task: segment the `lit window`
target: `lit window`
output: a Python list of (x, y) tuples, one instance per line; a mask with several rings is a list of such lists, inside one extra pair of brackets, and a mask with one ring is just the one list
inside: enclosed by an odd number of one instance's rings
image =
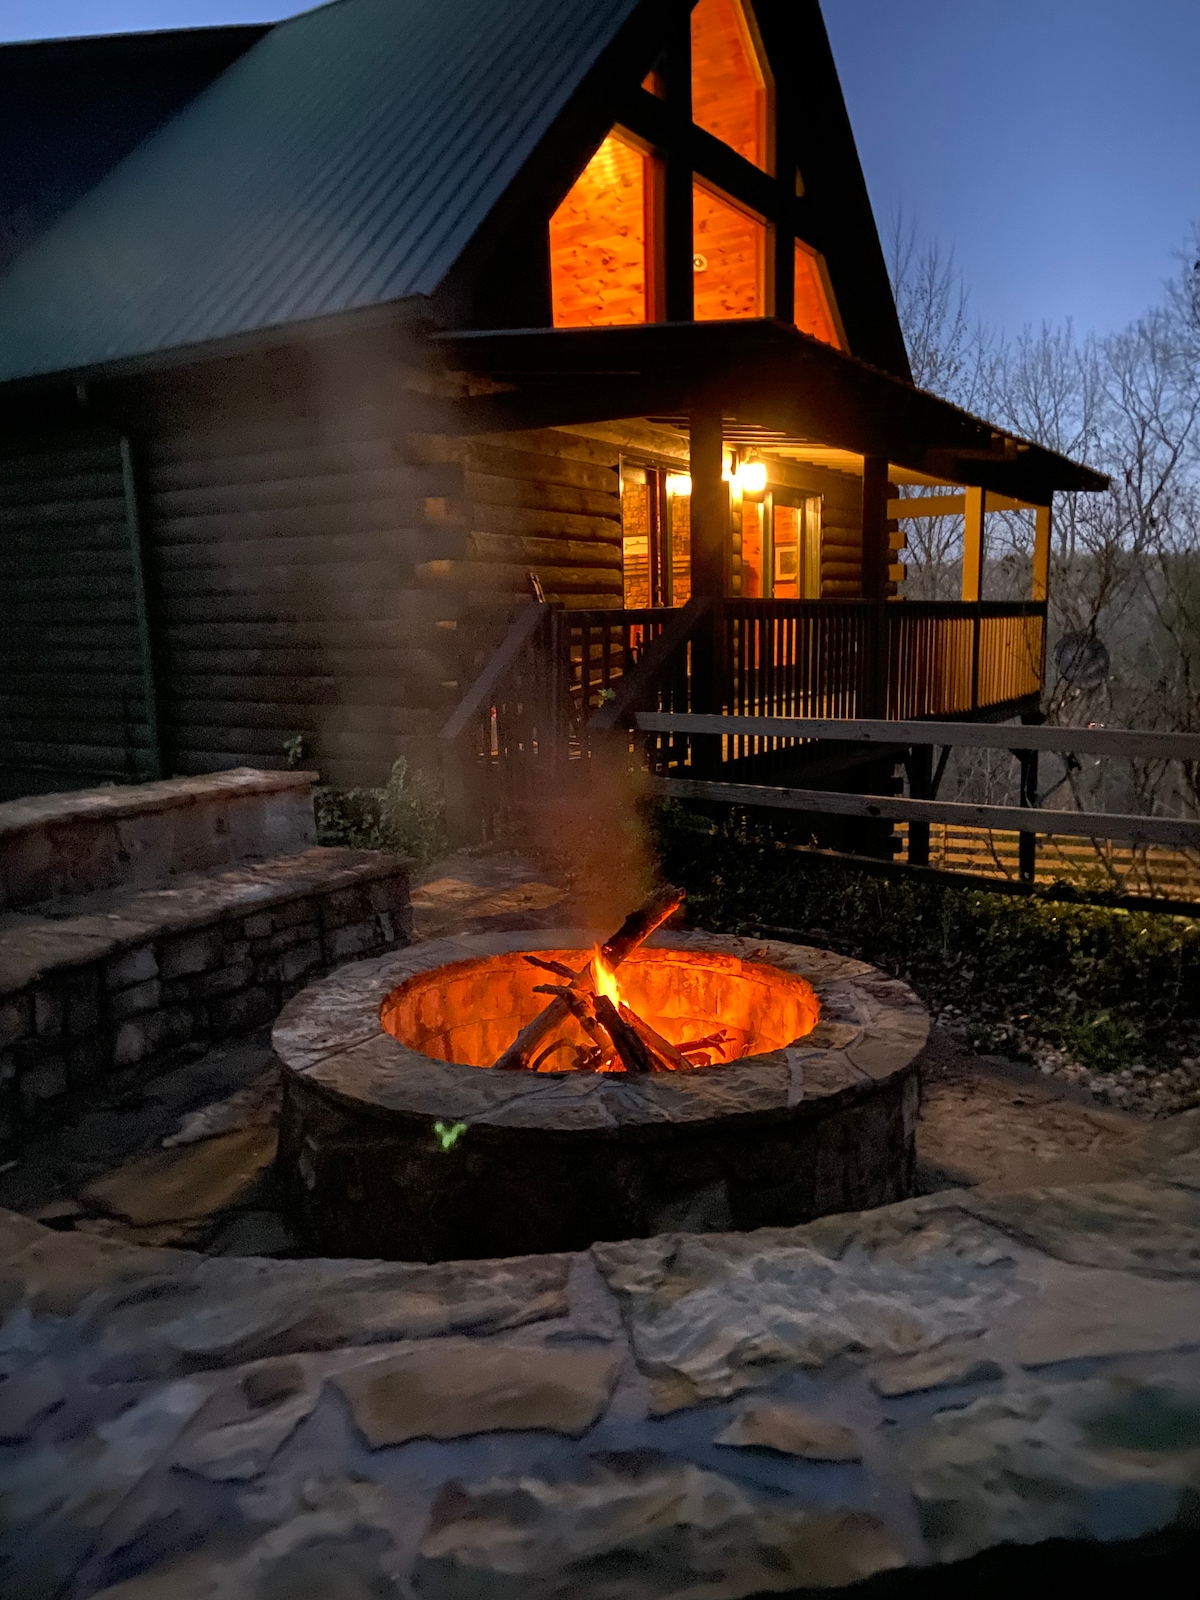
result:
[(697, 321), (762, 317), (766, 314), (764, 289), (767, 230), (764, 222), (697, 182), (693, 191), (694, 241), (694, 316)]
[(639, 323), (647, 321), (646, 266), (647, 230), (646, 220), (648, 156), (615, 130), (609, 134), (550, 220), (550, 236), (553, 320), (556, 327), (598, 326)]
[(841, 346), (835, 315), (832, 308), (832, 297), (827, 285), (823, 264), (819, 256), (806, 245), (797, 240), (794, 255), (794, 322), (799, 330), (835, 347)]
[(699, 0), (691, 15), (693, 121), (764, 170), (768, 170), (766, 78), (739, 0)]

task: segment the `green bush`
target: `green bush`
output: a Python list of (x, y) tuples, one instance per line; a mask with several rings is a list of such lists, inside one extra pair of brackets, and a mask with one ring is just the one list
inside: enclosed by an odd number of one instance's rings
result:
[(688, 890), (689, 919), (708, 927), (742, 934), (782, 927), (907, 979), (934, 1010), (952, 1005), (972, 1021), (975, 1041), (993, 1050), (1037, 1038), (1066, 1051), (1092, 1069), (1112, 1070), (1175, 1047), (1185, 1025), (1200, 1013), (1200, 924), (1190, 918), (1065, 903), (1035, 893), (1023, 898), (913, 877), (888, 876), (782, 842), (763, 817), (735, 811), (716, 819), (670, 803), (652, 812), (651, 825), (661, 873)]
[[(441, 786), (425, 772), (410, 769), (402, 757), (394, 765), (384, 787), (360, 787), (344, 790), (323, 783), (313, 791), (318, 844), (388, 851), (408, 856), (419, 866), (426, 865), (449, 848), (445, 827), (445, 804)], [(299, 766), (304, 758), (303, 744), (298, 735), (284, 747), (290, 766)]]

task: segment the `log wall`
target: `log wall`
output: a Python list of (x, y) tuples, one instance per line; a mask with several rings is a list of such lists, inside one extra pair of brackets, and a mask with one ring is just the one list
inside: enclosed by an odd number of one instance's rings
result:
[(42, 438), (9, 439), (0, 448), (0, 798), (150, 776), (152, 760), (145, 706), (137, 612), (118, 434), (102, 430), (80, 430)]

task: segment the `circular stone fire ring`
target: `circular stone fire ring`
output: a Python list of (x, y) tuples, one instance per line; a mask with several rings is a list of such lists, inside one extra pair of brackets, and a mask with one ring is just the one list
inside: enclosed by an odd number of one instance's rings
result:
[(546, 1001), (533, 985), (555, 981), (520, 959), (528, 951), (582, 966), (598, 938), (580, 929), (452, 936), (350, 966), (308, 987), (283, 1010), (272, 1034), (285, 1085), (278, 1166), (293, 1214), (314, 1250), (326, 1255), (432, 1260), (578, 1250), (599, 1239), (795, 1224), (823, 1214), (887, 1204), (912, 1193), (918, 1060), (928, 1033), (928, 1017), (909, 988), (866, 964), (811, 947), (703, 933), (659, 933), (621, 967), (622, 989), (673, 1042), (705, 1034), (722, 1018), (740, 1058), (685, 1072), (638, 1075), (566, 1071), (493, 1071), (487, 1066)]

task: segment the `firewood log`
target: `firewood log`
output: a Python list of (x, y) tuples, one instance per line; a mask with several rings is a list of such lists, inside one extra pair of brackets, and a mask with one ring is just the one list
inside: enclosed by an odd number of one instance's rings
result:
[[(678, 909), (686, 896), (681, 890), (668, 886), (649, 898), (639, 909), (629, 915), (618, 931), (603, 946), (601, 955), (610, 968), (617, 967)], [(525, 1026), (494, 1064), (496, 1069), (526, 1069), (542, 1041), (572, 1013), (560, 994), (549, 1005)], [(572, 980), (569, 986), (573, 991), (591, 992), (593, 985), (592, 966), (590, 962)]]

